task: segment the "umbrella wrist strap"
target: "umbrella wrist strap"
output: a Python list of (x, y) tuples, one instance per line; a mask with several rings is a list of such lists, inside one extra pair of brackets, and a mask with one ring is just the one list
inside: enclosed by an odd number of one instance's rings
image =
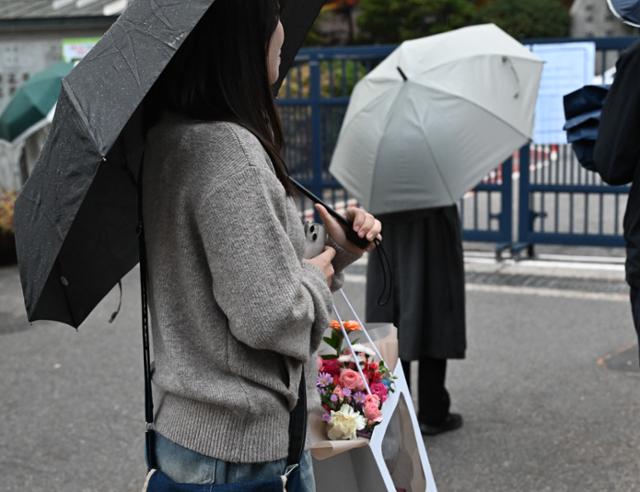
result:
[[(148, 290), (148, 268), (143, 219), (142, 180), (142, 168), (138, 180), (138, 230), (140, 274), (142, 321), (143, 354), (145, 401), (145, 420), (146, 424), (145, 443), (148, 469), (157, 469), (157, 462), (155, 454), (154, 409), (151, 376), (152, 372), (151, 365), (149, 327)], [(287, 461), (288, 466), (300, 463), (306, 441), (307, 423), (307, 404), (305, 375), (303, 369), (298, 391), (298, 401), (296, 406), (290, 414), (289, 431), (289, 445)]]

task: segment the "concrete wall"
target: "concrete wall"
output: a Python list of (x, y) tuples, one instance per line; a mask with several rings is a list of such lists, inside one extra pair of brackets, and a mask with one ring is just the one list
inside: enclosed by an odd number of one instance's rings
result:
[(572, 22), (571, 35), (574, 37), (605, 37), (626, 36), (633, 35), (635, 30), (624, 24), (611, 13), (605, 0), (576, 0), (571, 8)]

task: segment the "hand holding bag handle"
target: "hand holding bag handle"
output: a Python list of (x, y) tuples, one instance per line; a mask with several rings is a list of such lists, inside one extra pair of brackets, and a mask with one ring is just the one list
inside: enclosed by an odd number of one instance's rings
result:
[(299, 464), (303, 453), (306, 440), (307, 416), (307, 405), (305, 376), (303, 371), (301, 377), (298, 403), (291, 413), (289, 427), (289, 447), (285, 475), (265, 481), (259, 481), (217, 485), (196, 485), (176, 483), (158, 469), (155, 453), (154, 410), (151, 377), (148, 306), (148, 268), (143, 221), (142, 175), (142, 166), (138, 178), (138, 227), (142, 320), (143, 354), (145, 398), (145, 418), (146, 424), (145, 441), (148, 472), (142, 492), (270, 492), (295, 491), (300, 488), (300, 475)]

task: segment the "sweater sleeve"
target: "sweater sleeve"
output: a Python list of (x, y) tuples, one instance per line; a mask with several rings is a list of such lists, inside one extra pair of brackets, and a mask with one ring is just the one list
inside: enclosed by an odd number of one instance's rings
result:
[(255, 349), (272, 351), (305, 362), (319, 344), (329, 316), (328, 310), (331, 300), (331, 294), (321, 271), (310, 265), (301, 263), (286, 230), (286, 195), (272, 171), (251, 165), (244, 162), (240, 171), (228, 177), (209, 191), (197, 212), (197, 220), (211, 274), (213, 293), (217, 303), (226, 316), (232, 335), (241, 342)]

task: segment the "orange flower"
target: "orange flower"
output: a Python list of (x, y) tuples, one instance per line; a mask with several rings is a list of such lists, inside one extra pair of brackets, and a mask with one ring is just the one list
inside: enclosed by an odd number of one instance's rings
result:
[(356, 321), (351, 320), (353, 321), (345, 321), (344, 323), (345, 329), (349, 332), (358, 331), (362, 330), (360, 324)]
[[(344, 326), (347, 332), (359, 331), (361, 330), (360, 324), (356, 321), (350, 320), (352, 321), (344, 321)], [(329, 325), (330, 328), (339, 331), (341, 328), (340, 322), (336, 320), (332, 320)]]

